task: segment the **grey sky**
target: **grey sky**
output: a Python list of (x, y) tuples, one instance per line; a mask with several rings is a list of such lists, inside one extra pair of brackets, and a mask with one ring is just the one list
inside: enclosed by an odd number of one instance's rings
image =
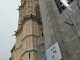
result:
[(11, 49), (14, 45), (16, 41), (14, 36), (11, 35), (13, 35), (15, 30), (17, 30), (18, 20), (18, 15), (19, 17), (18, 12), (16, 9), (18, 9), (18, 7), (20, 4), (20, 0), (0, 0), (0, 60), (9, 60), (9, 58), (11, 55), (10, 51)]

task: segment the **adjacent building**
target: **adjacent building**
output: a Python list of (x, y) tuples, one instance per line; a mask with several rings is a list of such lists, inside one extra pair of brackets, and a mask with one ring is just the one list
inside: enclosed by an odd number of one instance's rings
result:
[(62, 58), (61, 60), (79, 60), (80, 58), (80, 0), (66, 0), (70, 6), (69, 5), (70, 9), (65, 6), (60, 0), (39, 0), (40, 9), (42, 18), (43, 27), (44, 31), (43, 29), (44, 39), (45, 51), (55, 44), (57, 42), (59, 43), (59, 47), (61, 52)]

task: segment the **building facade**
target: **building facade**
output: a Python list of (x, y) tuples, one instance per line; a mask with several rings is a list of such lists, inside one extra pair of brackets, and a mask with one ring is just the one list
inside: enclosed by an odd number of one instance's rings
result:
[(71, 7), (69, 7), (73, 10), (71, 10), (64, 6), (63, 5), (60, 1), (61, 0), (39, 0), (40, 9), (42, 18), (43, 27), (44, 31), (43, 29), (44, 39), (45, 51), (48, 49), (57, 42), (59, 43), (60, 51), (61, 51), (62, 59), (60, 60), (79, 60), (80, 58), (80, 0), (67, 0), (69, 4)]
[[(59, 47), (61, 52), (62, 58), (61, 60), (79, 60), (80, 58), (80, 0), (68, 0), (68, 4), (70, 5), (71, 10), (64, 5), (60, 0), (21, 0), (21, 6), (19, 6), (19, 16), (18, 29), (15, 33), (16, 39), (16, 43), (12, 49), (11, 52), (11, 58), (8, 60), (45, 60), (44, 52), (47, 50), (57, 42), (59, 43)], [(40, 15), (41, 13), (41, 17)]]

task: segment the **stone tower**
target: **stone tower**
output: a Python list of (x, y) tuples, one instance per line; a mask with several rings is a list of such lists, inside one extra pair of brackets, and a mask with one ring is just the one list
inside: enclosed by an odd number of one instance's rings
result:
[(37, 39), (40, 37), (42, 37), (42, 23), (40, 19), (40, 13), (39, 9), (38, 0), (21, 0), (21, 7), (20, 5), (18, 11), (19, 9), (19, 18), (18, 25), (18, 29), (15, 33), (17, 34), (15, 34), (16, 38), (16, 43), (14, 47), (13, 47), (11, 51), (12, 55), (10, 59), (11, 60), (38, 60), (38, 54), (37, 43)]

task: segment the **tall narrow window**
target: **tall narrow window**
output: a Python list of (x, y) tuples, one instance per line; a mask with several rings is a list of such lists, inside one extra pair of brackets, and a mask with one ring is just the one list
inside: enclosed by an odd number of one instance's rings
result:
[(38, 18), (38, 8), (36, 8), (36, 15)]
[(38, 7), (36, 7), (36, 17), (41, 18), (40, 13), (40, 8)]
[(30, 58), (30, 51), (29, 53), (29, 60)]
[(42, 38), (43, 36), (43, 31), (42, 33)]

